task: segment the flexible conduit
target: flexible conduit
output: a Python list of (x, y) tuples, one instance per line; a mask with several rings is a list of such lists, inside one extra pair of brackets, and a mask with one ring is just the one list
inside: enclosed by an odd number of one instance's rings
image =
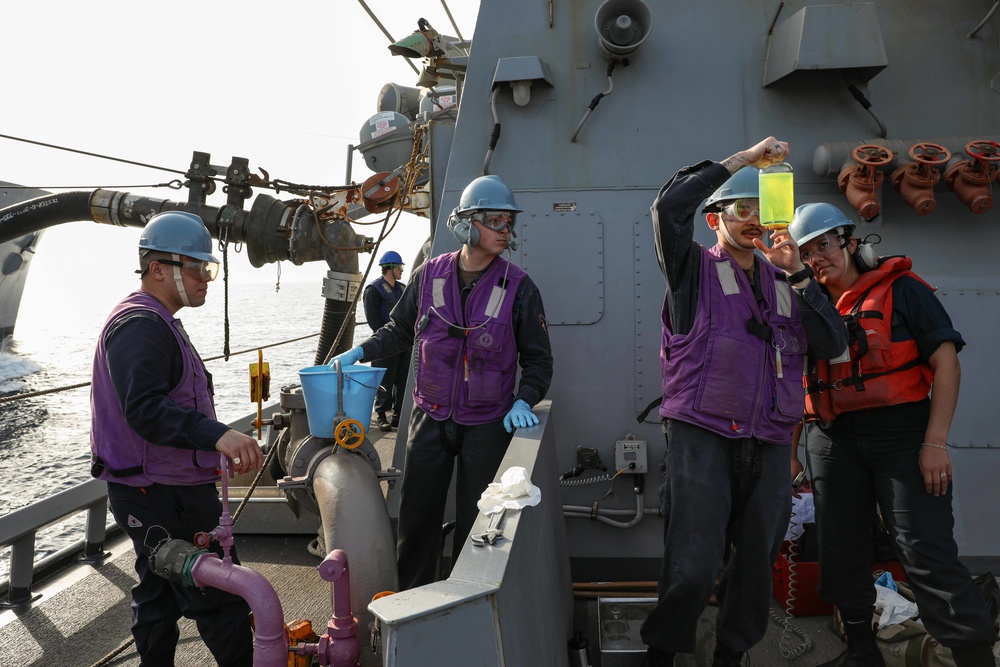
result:
[[(638, 524), (643, 517), (646, 511), (643, 507), (643, 493), (636, 493), (636, 509), (634, 512), (627, 510), (608, 510), (598, 509), (592, 512), (590, 508), (579, 506), (564, 506), (563, 508), (565, 517), (577, 518), (585, 518), (599, 521), (607, 525), (618, 528), (629, 528)], [(623, 512), (628, 515), (634, 514), (632, 520), (626, 523), (610, 519), (607, 515), (617, 515)]]

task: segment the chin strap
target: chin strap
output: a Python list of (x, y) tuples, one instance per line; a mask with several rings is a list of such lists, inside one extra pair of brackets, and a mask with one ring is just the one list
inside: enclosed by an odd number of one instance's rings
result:
[(728, 225), (722, 220), (720, 215), (719, 225), (723, 233), (723, 234), (731, 245), (736, 248), (741, 248), (742, 246), (738, 245), (735, 240), (731, 235), (728, 229)]
[[(191, 307), (184, 285), (180, 266), (174, 265), (173, 267), (173, 275), (174, 281), (177, 287), (178, 293), (184, 307)], [(174, 253), (171, 256), (174, 261), (177, 262), (181, 261), (178, 254)]]

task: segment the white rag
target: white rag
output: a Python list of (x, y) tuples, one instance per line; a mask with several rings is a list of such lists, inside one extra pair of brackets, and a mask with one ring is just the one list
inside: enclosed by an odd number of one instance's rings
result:
[(876, 611), (881, 611), (878, 627), (882, 628), (888, 625), (901, 623), (902, 621), (919, 615), (917, 605), (897, 592), (880, 585), (875, 585), (876, 593), (876, 600), (875, 605)]
[(501, 475), (500, 482), (490, 483), (482, 494), (477, 506), (484, 515), (494, 514), (504, 509), (518, 510), (524, 507), (537, 505), (540, 501), (541, 495), (540, 489), (531, 483), (525, 468), (519, 466), (515, 466), (508, 469)]

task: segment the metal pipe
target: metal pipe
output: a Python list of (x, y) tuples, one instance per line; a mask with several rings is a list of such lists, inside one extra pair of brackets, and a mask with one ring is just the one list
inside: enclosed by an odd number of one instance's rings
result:
[(353, 667), (359, 664), (360, 650), (360, 642), (358, 636), (358, 620), (351, 612), (350, 589), (347, 555), (342, 549), (335, 549), (328, 554), (318, 568), (322, 578), (331, 583), (331, 595), (333, 614), (327, 626), (327, 631), (317, 643), (300, 645), (295, 648), (298, 655), (318, 655), (320, 664), (335, 667)]
[(242, 566), (224, 563), (216, 554), (204, 554), (196, 559), (191, 569), (191, 578), (197, 586), (209, 586), (240, 596), (246, 600), (253, 613), (255, 627), (254, 656), (254, 667), (286, 667), (288, 663), (288, 643), (280, 600), (268, 580), (261, 574)]
[[(365, 0), (358, 0), (359, 3), (376, 25), (388, 39), (390, 44), (394, 44), (397, 40), (394, 39), (381, 22), (364, 1)], [(413, 71), (418, 74), (420, 73), (418, 69), (408, 57), (406, 61)]]
[(879, 138), (854, 142), (825, 142), (816, 147), (813, 156), (813, 168), (817, 176), (826, 177), (838, 175), (844, 164), (852, 160), (851, 155), (854, 149), (863, 144), (872, 144), (882, 146), (891, 150), (896, 158), (883, 169), (891, 170), (910, 162), (909, 151), (910, 147), (919, 143), (934, 143), (945, 147), (953, 154), (964, 154), (966, 145), (972, 141), (991, 140), (1000, 142), (1000, 135), (985, 136), (946, 137), (930, 137), (914, 139), (896, 139), (892, 140)]
[(572, 585), (573, 590), (597, 590), (610, 588), (613, 589), (637, 589), (650, 588), (655, 589), (658, 585), (658, 581), (606, 581), (602, 582), (574, 582)]
[(619, 512), (621, 510), (599, 510), (595, 513), (591, 513), (588, 508), (577, 508), (580, 509), (587, 509), (587, 512), (566, 511), (564, 507), (564, 516), (574, 518), (585, 518), (599, 521), (608, 525), (618, 528), (629, 528), (638, 524), (643, 517), (645, 512), (643, 508), (643, 493), (636, 493), (636, 500), (637, 506), (632, 520), (626, 523), (621, 522), (602, 516), (602, 513)]
[(331, 583), (331, 602), (333, 614), (331, 621), (331, 625), (340, 631), (356, 628), (357, 622), (352, 613), (348, 562), (346, 554), (342, 549), (333, 549), (318, 567), (323, 579)]
[[(164, 211), (173, 210), (187, 211), (198, 215), (202, 218), (213, 237), (217, 238), (219, 219), (223, 209), (213, 206), (175, 202), (167, 200), (138, 196), (119, 191), (99, 189), (92, 191), (72, 191), (59, 194), (51, 194), (25, 201), (0, 210), (0, 243), (9, 241), (26, 234), (69, 222), (88, 221), (122, 227), (143, 227), (151, 216)], [(238, 211), (235, 216), (236, 226), (232, 241), (239, 242), (244, 240), (243, 222), (247, 215), (245, 211)]]
[[(321, 519), (321, 529), (327, 549), (335, 547), (349, 553), (364, 555), (364, 559), (355, 561), (348, 593), (352, 598), (350, 606), (361, 627), (367, 629), (375, 619), (366, 607), (377, 593), (398, 588), (393, 531), (380, 484), (372, 467), (362, 455), (338, 448), (335, 453), (328, 454), (318, 462), (312, 480), (312, 486)], [(363, 656), (366, 661), (371, 657), (370, 647), (366, 643)]]
[(974, 38), (980, 29), (985, 25), (1000, 6), (1000, 0), (997, 0), (987, 14), (977, 26), (970, 32), (967, 35), (968, 38)]
[(456, 36), (463, 42), (465, 41), (455, 20), (446, 1), (447, 0), (441, 0), (441, 3), (445, 11), (450, 22), (456, 33)]

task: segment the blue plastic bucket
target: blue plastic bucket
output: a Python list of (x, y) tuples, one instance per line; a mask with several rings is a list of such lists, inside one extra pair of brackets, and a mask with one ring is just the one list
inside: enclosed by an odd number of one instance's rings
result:
[[(334, 437), (333, 420), (339, 411), (337, 371), (326, 364), (301, 369), (299, 373), (310, 432), (315, 437), (330, 438)], [(373, 410), (373, 405), (379, 385), (386, 369), (355, 365), (342, 366), (344, 411), (347, 418), (359, 421), (367, 430)]]

